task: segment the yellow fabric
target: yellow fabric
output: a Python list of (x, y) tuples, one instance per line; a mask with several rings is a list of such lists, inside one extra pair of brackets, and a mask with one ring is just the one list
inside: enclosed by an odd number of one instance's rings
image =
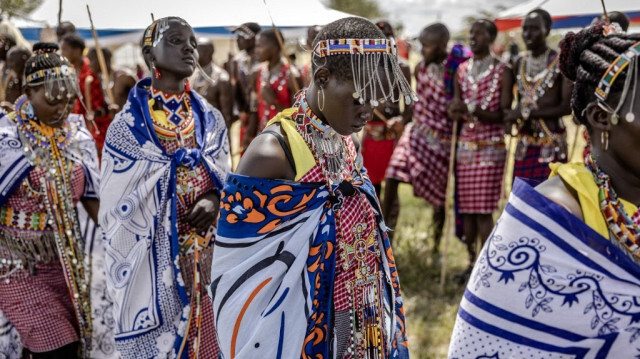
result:
[[(599, 189), (590, 170), (582, 163), (567, 163), (566, 164), (556, 163), (549, 164), (552, 171), (550, 177), (558, 175), (564, 180), (564, 182), (576, 191), (578, 195), (585, 223), (604, 237), (609, 239), (609, 230), (600, 208), (598, 196), (599, 194)], [(633, 204), (620, 198), (620, 200), (623, 204), (628, 215), (631, 216), (636, 213), (637, 207)]]
[(282, 130), (288, 139), (290, 149), (293, 157), (296, 169), (296, 175), (295, 180), (298, 181), (316, 165), (313, 155), (306, 142), (302, 137), (297, 130), (294, 122), (291, 117), (297, 110), (297, 108), (288, 108), (281, 112), (268, 122), (267, 127), (278, 122)]

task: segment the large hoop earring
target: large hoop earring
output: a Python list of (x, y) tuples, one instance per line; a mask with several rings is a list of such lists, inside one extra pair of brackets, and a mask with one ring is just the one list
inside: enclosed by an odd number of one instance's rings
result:
[(602, 132), (601, 133), (601, 144), (604, 151), (607, 151), (609, 146), (609, 131), (604, 131)]
[[(317, 101), (319, 110), (322, 111), (324, 110), (325, 102), (325, 97), (324, 90), (322, 87), (318, 87), (320, 88), (320, 91), (317, 91)], [(320, 101), (320, 93), (322, 93), (322, 101)]]

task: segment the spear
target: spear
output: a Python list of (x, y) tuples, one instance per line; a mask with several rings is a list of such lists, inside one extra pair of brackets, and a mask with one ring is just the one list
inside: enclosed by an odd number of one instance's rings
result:
[(299, 85), (292, 71), (291, 72), (292, 65), (287, 54), (284, 46), (284, 42), (276, 26), (267, 4), (266, 0), (262, 0), (267, 10), (268, 16), (269, 16), (277, 39), (281, 50), (281, 54), (284, 58), (287, 65), (289, 65), (290, 70), (289, 73), (290, 79), (293, 84), (295, 93), (298, 93), (300, 89)]
[(90, 9), (88, 4), (86, 5), (90, 23), (91, 29), (94, 40), (96, 53), (101, 71), (102, 72), (103, 86), (105, 86), (108, 99), (110, 104), (116, 104), (115, 99), (113, 94), (109, 85), (110, 79), (110, 75), (107, 68), (106, 63), (102, 49), (99, 44), (97, 32), (95, 29)]

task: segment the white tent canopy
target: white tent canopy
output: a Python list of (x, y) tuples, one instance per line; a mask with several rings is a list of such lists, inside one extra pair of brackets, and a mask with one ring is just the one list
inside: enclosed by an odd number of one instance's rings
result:
[[(326, 8), (319, 0), (266, 0), (267, 5), (261, 0), (226, 0), (222, 1), (202, 0), (184, 0), (180, 1), (154, 0), (62, 0), (63, 5), (62, 20), (72, 22), (79, 29), (89, 29), (90, 24), (85, 5), (90, 5), (94, 25), (101, 33), (101, 38), (116, 36), (111, 41), (126, 42), (132, 37), (124, 32), (135, 32), (135, 41), (139, 40), (140, 32), (151, 23), (151, 12), (156, 19), (167, 16), (178, 16), (184, 18), (200, 34), (212, 37), (228, 37), (231, 28), (245, 22), (256, 22), (263, 26), (271, 26), (270, 12), (276, 25), (280, 28), (305, 28), (312, 25), (323, 25), (350, 15), (346, 13)], [(17, 26), (25, 30), (30, 27), (57, 26), (58, 0), (45, 0), (43, 4), (29, 16), (29, 20), (14, 20)]]

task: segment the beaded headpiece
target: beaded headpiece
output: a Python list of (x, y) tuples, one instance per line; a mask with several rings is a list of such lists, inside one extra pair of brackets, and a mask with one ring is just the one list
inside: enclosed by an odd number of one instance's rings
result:
[[(322, 66), (317, 60), (330, 56), (339, 55), (350, 55), (355, 91), (353, 95), (362, 105), (369, 100), (372, 106), (376, 106), (381, 102), (389, 101), (397, 102), (403, 94), (406, 105), (417, 100), (417, 96), (412, 90), (401, 70), (398, 62), (396, 45), (394, 39), (330, 39), (318, 41), (312, 51), (312, 58), (316, 66)], [(379, 68), (383, 64), (384, 72)]]
[[(612, 113), (612, 124), (617, 124), (618, 120), (618, 114), (623, 104), (632, 81), (634, 83), (633, 90), (634, 94), (631, 101), (634, 101), (637, 84), (634, 80), (638, 72), (638, 57), (640, 54), (640, 42), (637, 42), (616, 58), (611, 64), (601, 79), (595, 90), (595, 94), (598, 100), (598, 105), (608, 112)], [(628, 66), (630, 69), (623, 88), (623, 94), (620, 99), (618, 104), (614, 110), (605, 102), (610, 94), (611, 88), (618, 77)], [(632, 104), (630, 112), (626, 114), (625, 119), (629, 122), (633, 122), (635, 117)]]
[(185, 20), (179, 17), (173, 16), (169, 16), (171, 17), (166, 17), (156, 20), (150, 25), (145, 29), (142, 40), (141, 45), (142, 48), (149, 46), (155, 47), (161, 41), (163, 37), (165, 32), (169, 29), (169, 21), (176, 20), (186, 26), (190, 26)]
[[(78, 98), (82, 98), (75, 69), (72, 65), (63, 64), (62, 65), (44, 69), (31, 73), (25, 77), (27, 87), (34, 87), (43, 85), (45, 90), (46, 97), (51, 99), (55, 98), (62, 99), (62, 94), (66, 89), (67, 93), (67, 98), (71, 98), (75, 94)], [(34, 51), (33, 56), (60, 56), (55, 53), (55, 49), (39, 49)], [(58, 91), (57, 95), (53, 97), (53, 91), (56, 86)]]

